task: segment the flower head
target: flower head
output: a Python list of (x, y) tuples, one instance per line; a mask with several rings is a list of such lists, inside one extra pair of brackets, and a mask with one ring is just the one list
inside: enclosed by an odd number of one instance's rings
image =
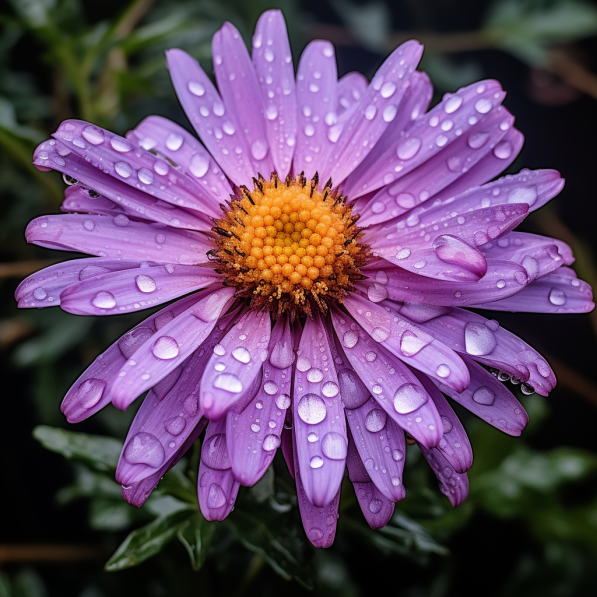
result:
[(88, 253), (94, 257), (63, 262), (32, 275), (15, 293), (21, 307), (60, 306), (71, 313), (93, 315), (126, 313), (168, 303), (100, 355), (65, 396), (62, 409), (71, 423), (81, 421), (110, 403), (123, 410), (148, 389), (127, 437), (116, 475), (126, 500), (139, 506), (205, 428), (198, 487), (200, 507), (206, 518), (221, 520), (230, 513), (240, 485), (252, 486), (265, 472), (280, 446), (297, 484), (298, 501), (307, 536), (315, 546), (330, 546), (335, 533), (340, 487), (346, 467), (366, 519), (374, 529), (384, 525), (405, 493), (403, 472), (407, 439), (417, 443), (454, 507), (466, 499), (472, 452), (465, 432), (444, 394), (507, 434), (519, 435), (527, 422), (526, 412), (502, 381), (521, 383), (523, 392), (547, 395), (557, 382), (549, 365), (534, 349), (497, 323), (463, 307), (500, 311), (575, 313), (593, 309), (591, 290), (568, 266), (574, 261), (569, 247), (560, 241), (512, 230), (530, 213), (559, 193), (564, 182), (554, 170), (525, 171), (492, 181), (517, 157), (524, 139), (501, 102), (505, 95), (496, 81), (479, 82), (448, 95), (430, 111), (431, 85), (426, 75), (416, 70), (423, 48), (412, 40), (395, 49), (370, 82), (356, 72), (337, 78), (333, 45), (322, 40), (310, 43), (301, 56), (296, 79), (282, 13), (268, 10), (258, 21), (251, 58), (237, 30), (227, 22), (212, 39), (216, 88), (195, 60), (178, 49), (167, 52), (175, 90), (201, 142), (178, 125), (156, 115), (145, 119), (124, 138), (85, 122), (70, 120), (36, 150), (34, 164), (40, 169), (62, 171), (69, 185), (60, 215), (39, 217), (27, 227), (27, 240), (42, 246)]

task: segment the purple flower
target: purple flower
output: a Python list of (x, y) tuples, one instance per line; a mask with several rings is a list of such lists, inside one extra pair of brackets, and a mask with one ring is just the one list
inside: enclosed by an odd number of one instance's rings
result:
[(142, 505), (165, 471), (175, 464), (207, 425), (199, 472), (199, 505), (207, 520), (223, 520), (231, 510), (240, 485), (251, 486), (264, 474), (280, 445), (296, 484), (301, 515), (309, 540), (318, 547), (330, 546), (335, 534), (340, 488), (346, 467), (365, 517), (373, 528), (384, 526), (404, 493), (403, 474), (406, 438), (416, 441), (454, 507), (466, 499), (472, 452), (467, 436), (444, 394), (507, 434), (519, 436), (528, 419), (523, 407), (500, 380), (511, 378), (526, 392), (547, 395), (557, 381), (548, 363), (531, 347), (493, 320), (462, 308), (576, 314), (594, 308), (590, 287), (575, 276), (571, 249), (561, 241), (512, 230), (530, 213), (558, 194), (564, 182), (554, 170), (523, 171), (488, 183), (515, 160), (524, 140), (501, 102), (505, 95), (497, 81), (482, 81), (450, 94), (428, 112), (432, 91), (428, 76), (416, 70), (423, 48), (413, 40), (392, 52), (370, 82), (354, 71), (338, 80), (333, 46), (324, 40), (310, 43), (301, 56), (296, 77), (281, 12), (268, 10), (258, 21), (251, 58), (237, 30), (227, 22), (212, 40), (217, 90), (196, 61), (180, 50), (168, 51), (168, 65), (179, 100), (203, 144), (178, 125), (158, 116), (148, 117), (123, 138), (86, 122), (68, 120), (36, 150), (34, 163), (40, 170), (59, 170), (70, 183), (60, 215), (36, 218), (26, 229), (27, 240), (42, 246), (87, 253), (95, 257), (59, 263), (27, 278), (15, 292), (20, 307), (60, 306), (68, 312), (86, 315), (118, 314), (169, 304), (124, 335), (87, 369), (67, 394), (61, 407), (70, 422), (80, 422), (111, 402), (122, 410), (149, 389), (128, 434), (116, 474), (126, 500)]

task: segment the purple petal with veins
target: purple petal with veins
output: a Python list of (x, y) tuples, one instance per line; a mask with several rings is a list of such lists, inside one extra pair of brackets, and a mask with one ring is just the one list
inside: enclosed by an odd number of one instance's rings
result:
[(469, 488), (468, 474), (456, 472), (443, 455), (437, 448), (428, 449), (422, 446), (419, 446), (425, 458), (435, 474), (438, 480), (440, 491), (447, 497), (454, 508), (462, 504), (468, 496)]

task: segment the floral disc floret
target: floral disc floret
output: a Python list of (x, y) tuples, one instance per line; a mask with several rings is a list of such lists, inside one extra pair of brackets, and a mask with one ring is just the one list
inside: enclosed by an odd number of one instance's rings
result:
[(216, 221), (217, 247), (212, 253), (219, 264), (216, 271), (226, 276), (226, 283), (238, 289), (237, 296), (250, 297), (252, 308), (272, 310), (277, 316), (286, 311), (311, 315), (314, 307), (326, 312), (326, 301), (340, 301), (353, 288), (356, 280), (363, 279), (359, 269), (370, 260), (369, 248), (361, 242), (362, 232), (355, 224), (358, 218), (352, 211), (343, 195), (332, 189), (331, 180), (320, 190), (317, 174), (309, 181), (302, 174), (282, 182), (274, 171), (269, 181), (261, 177), (255, 180), (252, 192), (243, 185), (232, 199), (222, 219)]

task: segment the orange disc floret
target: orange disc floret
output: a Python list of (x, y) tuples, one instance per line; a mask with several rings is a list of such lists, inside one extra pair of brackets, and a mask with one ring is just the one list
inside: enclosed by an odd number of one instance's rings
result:
[(346, 198), (331, 188), (331, 180), (320, 190), (317, 173), (311, 181), (300, 175), (282, 182), (274, 172), (269, 181), (263, 178), (255, 179), (253, 191), (243, 186), (231, 199), (228, 209), (213, 229), (217, 233), (216, 250), (212, 252), (218, 264), (216, 271), (225, 276), (227, 285), (237, 287), (237, 297), (249, 299), (253, 308), (273, 310), (279, 315), (287, 310), (311, 314), (313, 307), (325, 310), (329, 300), (341, 302), (343, 297), (354, 288), (353, 282), (363, 277), (359, 270), (370, 258), (368, 247), (360, 243), (361, 236), (350, 207), (346, 203)]

